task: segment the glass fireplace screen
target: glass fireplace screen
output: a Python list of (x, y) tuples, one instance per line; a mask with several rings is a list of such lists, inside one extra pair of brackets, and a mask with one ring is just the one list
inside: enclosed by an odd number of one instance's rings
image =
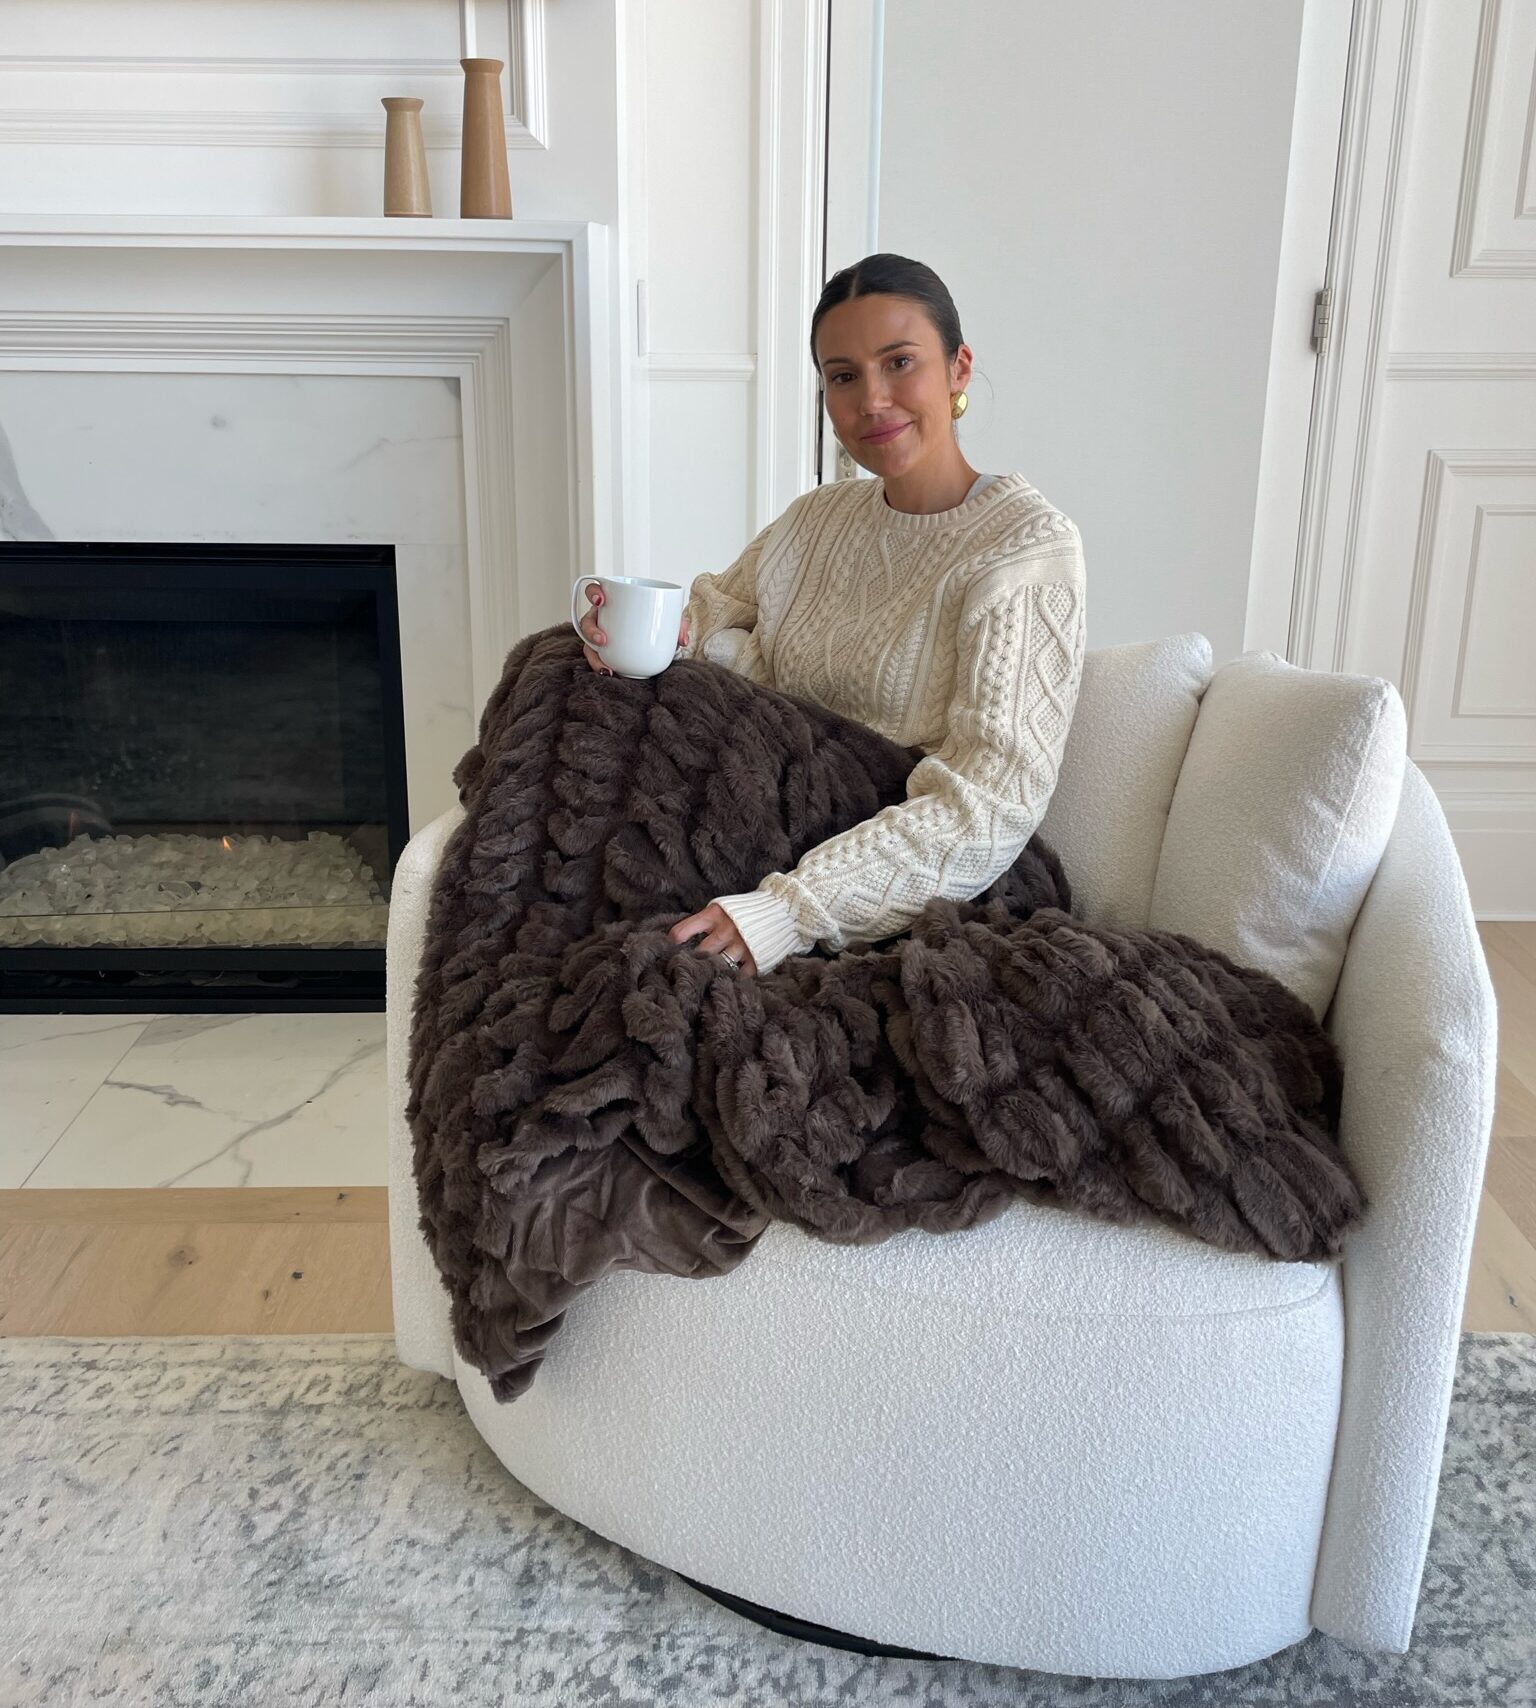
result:
[(405, 837), (404, 744), (393, 556), (389, 548), (49, 545), (0, 547), (0, 948), (380, 947), (384, 941), (390, 877)]

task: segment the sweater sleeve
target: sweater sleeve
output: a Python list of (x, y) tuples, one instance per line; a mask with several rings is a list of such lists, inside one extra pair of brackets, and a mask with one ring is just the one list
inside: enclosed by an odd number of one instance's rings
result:
[(684, 612), (689, 622), (689, 642), (678, 647), (673, 659), (706, 658), (758, 681), (766, 681), (767, 675), (755, 632), (758, 617), (757, 570), (764, 547), (778, 520), (768, 523), (747, 545), (725, 571), (701, 573), (694, 578)]
[(820, 940), (835, 951), (852, 942), (875, 942), (904, 931), (934, 897), (972, 900), (1013, 864), (1043, 817), (1055, 784), (1080, 684), (1085, 640), (1085, 594), (1080, 541), (1073, 530), (1074, 561), (1064, 563), (1059, 551), (1043, 562), (1020, 561), (986, 572), (967, 593), (958, 628), (955, 685), (942, 745), (917, 763), (907, 777), (907, 798), (810, 849), (790, 872), (768, 874), (754, 891), (714, 898), (738, 927), (761, 974)]

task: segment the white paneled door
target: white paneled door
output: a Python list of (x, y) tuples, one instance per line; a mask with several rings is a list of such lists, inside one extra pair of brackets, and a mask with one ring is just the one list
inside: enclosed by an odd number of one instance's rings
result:
[(1396, 681), (1407, 705), (1409, 751), (1436, 789), (1456, 839), (1479, 918), (1536, 918), (1536, 134), (1530, 118), (1536, 80), (1536, 5), (1523, 0), (1361, 0), (1356, 36), (1361, 76), (1353, 90), (1340, 188), (1339, 293), (1334, 315), (1335, 350), (1318, 403), (1316, 482), (1297, 597), (1297, 661), (1320, 668), (1365, 672)]

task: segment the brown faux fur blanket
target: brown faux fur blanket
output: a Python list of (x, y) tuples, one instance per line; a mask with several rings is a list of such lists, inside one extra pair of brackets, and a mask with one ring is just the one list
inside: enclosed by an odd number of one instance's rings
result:
[(878, 944), (790, 957), (761, 978), (666, 934), (679, 919), (796, 863), (805, 850), (905, 796), (905, 777), (922, 755), (846, 718), (702, 660), (679, 660), (653, 680), (598, 677), (564, 625), (538, 631), (516, 645), (455, 778), (466, 811), (437, 872), (412, 1021), (409, 1109), (423, 1230), (449, 1295), (455, 1343), (504, 1403), (526, 1391), (572, 1297), (613, 1267), (701, 1278), (734, 1270), (773, 1217), (835, 1242), (869, 1244), (911, 1227), (941, 1233), (991, 1219), (1017, 1198), (1124, 1222), (1159, 1218), (1212, 1245), (1289, 1260), (1334, 1260), (1367, 1203), (1335, 1140), (1342, 1077), (1336, 1050), (1304, 1004), (1278, 982), (1178, 933), (1096, 927), (1072, 916), (1069, 883), (1054, 852), (1035, 836), (1011, 869), (972, 903), (931, 902), (908, 931)]

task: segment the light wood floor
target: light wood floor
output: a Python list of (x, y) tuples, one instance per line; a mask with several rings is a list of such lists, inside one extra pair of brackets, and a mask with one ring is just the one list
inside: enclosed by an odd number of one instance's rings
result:
[[(386, 1332), (392, 1328), (385, 1188), (20, 1191), (0, 1192), (0, 1334), (105, 1336)], [(1536, 924), (1485, 924), (1480, 929), (1499, 1006), (1499, 1070), (1495, 1118), (1463, 1316), (1464, 1329), (1536, 1331)]]

